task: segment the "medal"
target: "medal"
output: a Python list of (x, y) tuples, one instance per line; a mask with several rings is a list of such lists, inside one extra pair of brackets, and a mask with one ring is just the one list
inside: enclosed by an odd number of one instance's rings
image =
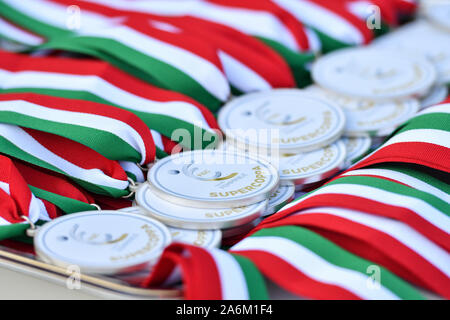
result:
[(345, 137), (341, 139), (345, 145), (347, 153), (346, 159), (347, 167), (350, 167), (354, 163), (361, 159), (361, 158), (368, 153), (372, 145), (372, 141), (370, 137), (350, 138)]
[(366, 99), (351, 98), (328, 91), (322, 89), (316, 86), (310, 86), (307, 91), (322, 98), (327, 99), (330, 103), (334, 103), (342, 107), (347, 120), (344, 135), (352, 137), (363, 137), (369, 134), (371, 136), (386, 136), (396, 129), (399, 125), (413, 117), (419, 109), (419, 101), (412, 98), (399, 100), (385, 101), (378, 101)]
[[(219, 247), (221, 243), (222, 238), (222, 234), (220, 230), (191, 230), (172, 227), (168, 226), (168, 229), (170, 233), (172, 238), (172, 242), (178, 242), (210, 249)], [(141, 207), (135, 206), (119, 210), (125, 212), (146, 215), (146, 212)]]
[(266, 200), (278, 186), (279, 182), (278, 172), (274, 167), (264, 160), (251, 157), (242, 153), (229, 153), (218, 150), (186, 152), (168, 157), (159, 161), (149, 169), (148, 182), (152, 193), (160, 198), (178, 205), (196, 208), (233, 208), (256, 204)]
[(176, 204), (159, 197), (148, 184), (143, 184), (138, 190), (136, 194), (136, 204), (141, 207), (145, 214), (158, 220), (169, 226), (179, 228), (197, 230), (203, 230), (224, 229), (236, 227), (250, 223), (260, 217), (267, 207), (267, 200), (248, 206), (231, 208), (194, 208)]
[(315, 82), (320, 86), (331, 91), (350, 97), (374, 100), (388, 100), (411, 97), (411, 96), (420, 97), (426, 95), (437, 79), (437, 73), (435, 67), (423, 57), (387, 49), (352, 48), (334, 52), (322, 57), (315, 62), (312, 69), (312, 75)]
[(346, 149), (345, 145), (341, 140), (329, 146), (309, 153), (291, 154), (284, 154), (280, 156), (279, 163), (280, 177), (281, 181), (292, 181), (298, 187), (311, 184), (322, 181), (331, 177), (344, 168), (346, 156)]
[(128, 271), (136, 271), (155, 263), (162, 253), (165, 247), (171, 243), (171, 236), (169, 230), (162, 224), (145, 216), (115, 211), (99, 211), (71, 214), (54, 220), (39, 228), (34, 240), (35, 249), (38, 257), (44, 261), (58, 266), (65, 267), (76, 265), (85, 273), (115, 274)]
[(254, 147), (267, 150), (279, 149), (279, 153), (296, 153), (317, 150), (334, 142), (341, 136), (345, 126), (345, 116), (341, 108), (321, 99), (317, 98), (297, 89), (281, 89), (264, 92), (249, 94), (232, 100), (224, 106), (219, 115), (219, 125), (229, 141), (233, 141), (241, 148)]

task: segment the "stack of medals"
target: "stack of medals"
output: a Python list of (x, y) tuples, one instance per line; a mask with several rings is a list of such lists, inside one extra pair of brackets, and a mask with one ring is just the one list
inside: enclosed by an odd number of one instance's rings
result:
[(304, 90), (294, 89), (281, 89), (251, 94), (237, 98), (225, 105), (219, 115), (219, 124), (228, 141), (222, 147), (226, 149), (242, 150), (247, 153), (268, 159), (278, 170), (282, 186), (295, 186), (295, 190), (298, 192), (315, 185), (333, 176), (344, 168), (347, 161), (346, 156), (347, 152), (345, 143), (340, 140), (345, 127), (345, 115), (340, 107), (312, 95)]
[(262, 216), (273, 213), (293, 199), (294, 191), (293, 185), (281, 185), (277, 170), (267, 161), (241, 153), (234, 153), (217, 150), (206, 150), (179, 153), (158, 161), (149, 169), (147, 182), (135, 187), (135, 206), (117, 211), (98, 211), (72, 214), (52, 221), (39, 228), (34, 241), (36, 252), (41, 260), (63, 267), (78, 265), (84, 273), (109, 274), (147, 275), (150, 268), (155, 264), (165, 248), (172, 242), (180, 242), (211, 249), (220, 246), (223, 232), (225, 238), (243, 235), (257, 225)]
[(280, 183), (277, 170), (269, 163), (263, 159), (250, 156), (243, 153), (227, 152), (220, 150), (208, 150), (202, 151), (186, 152), (171, 156), (159, 161), (152, 166), (148, 174), (148, 183), (141, 185), (136, 193), (135, 203), (141, 212), (160, 221), (179, 233), (192, 232), (201, 236), (199, 241), (218, 246), (221, 241), (209, 239), (220, 239), (220, 233), (225, 238), (243, 235), (252, 229), (259, 222), (261, 217), (270, 213), (274, 213), (280, 205), (286, 204), (293, 199), (294, 190), (293, 186), (279, 188)]
[(351, 165), (361, 159), (368, 151), (378, 148), (388, 136), (394, 132), (397, 127), (414, 116), (423, 106), (432, 105), (438, 100), (443, 101), (447, 93), (445, 87), (437, 86), (438, 75), (435, 67), (425, 56), (412, 52), (380, 47), (368, 47), (364, 48), (340, 50), (317, 60), (312, 69), (313, 78), (316, 84), (306, 89), (310, 93), (342, 108), (346, 117), (344, 135), (349, 154), (347, 165)]

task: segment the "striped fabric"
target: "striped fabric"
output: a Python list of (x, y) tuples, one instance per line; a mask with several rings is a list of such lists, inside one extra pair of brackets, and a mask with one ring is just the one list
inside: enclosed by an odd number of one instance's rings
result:
[(10, 159), (0, 155), (0, 240), (6, 239), (22, 235), (29, 226), (28, 222), (21, 216), (26, 216), (33, 224), (39, 220), (49, 221), (50, 217), (46, 206), (47, 204), (33, 195), (19, 172)]
[[(192, 136), (197, 133), (214, 135), (218, 126), (212, 113), (200, 104), (189, 98), (177, 93), (157, 88), (127, 74), (104, 62), (87, 60), (49, 57), (35, 57), (9, 53), (0, 51), (0, 91), (5, 93), (18, 92), (31, 92), (73, 99), (81, 99), (122, 108), (135, 114), (152, 130), (153, 139), (157, 147), (158, 157), (164, 156), (164, 142), (156, 143), (161, 139), (160, 134), (170, 138), (175, 130), (182, 128), (188, 130)], [(193, 143), (185, 142), (187, 147), (193, 147)], [(93, 104), (89, 107), (97, 109), (97, 105)]]
[(257, 300), (268, 299), (267, 290), (262, 276), (251, 261), (246, 258), (228, 253), (222, 250), (216, 249), (207, 250), (202, 248), (181, 244), (173, 244), (166, 249), (151, 275), (141, 284), (146, 287), (157, 287), (163, 285), (172, 277), (174, 272), (179, 273), (183, 279), (184, 285), (184, 296), (187, 299), (200, 300), (206, 299), (211, 300)]
[(155, 28), (147, 24), (143, 26), (139, 21), (119, 23), (115, 19), (93, 12), (83, 11), (83, 22), (80, 28), (72, 31), (67, 25), (67, 5), (45, 0), (25, 0), (20, 2), (8, 0), (0, 0), (1, 15), (6, 19), (49, 40), (43, 47), (47, 48), (64, 49), (81, 53), (86, 53), (108, 61), (145, 80), (167, 89), (171, 89), (189, 95), (214, 110), (229, 97), (230, 89), (219, 58), (215, 49), (206, 43), (184, 33), (175, 33)]
[(0, 147), (1, 153), (18, 159), (23, 161), (69, 177), (81, 186), (91, 192), (117, 197), (125, 196), (129, 193), (127, 189), (129, 185), (126, 173), (117, 161), (109, 160), (93, 150), (80, 144), (66, 138), (46, 133), (7, 124), (0, 124)]
[[(136, 116), (129, 112), (106, 105), (82, 100), (76, 100), (29, 93), (12, 93), (8, 94), (0, 94), (0, 122), (29, 128), (46, 132), (65, 137), (82, 144), (113, 160), (132, 161), (143, 165), (152, 162), (155, 156), (155, 145), (148, 127)], [(117, 148), (110, 148), (111, 144)]]

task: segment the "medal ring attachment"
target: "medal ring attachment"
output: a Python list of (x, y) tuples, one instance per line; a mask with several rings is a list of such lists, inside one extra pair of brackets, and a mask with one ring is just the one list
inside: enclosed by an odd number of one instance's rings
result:
[(31, 227), (26, 230), (26, 235), (31, 238), (35, 236), (37, 229), (36, 225), (29, 219), (30, 218), (22, 214), (21, 218), (25, 220), (30, 226)]
[(93, 203), (90, 204), (90, 205), (96, 208), (97, 211), (102, 211), (101, 207), (97, 204)]
[(122, 197), (124, 199), (128, 199), (135, 195), (138, 189), (140, 184), (136, 183), (134, 180), (129, 177), (127, 179), (130, 185), (129, 184), (128, 190), (131, 192), (127, 195)]

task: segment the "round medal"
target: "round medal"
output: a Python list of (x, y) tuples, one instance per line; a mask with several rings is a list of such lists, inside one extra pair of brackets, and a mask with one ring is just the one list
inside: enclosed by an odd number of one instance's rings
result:
[(172, 236), (173, 242), (179, 242), (210, 249), (219, 247), (221, 243), (222, 237), (222, 232), (219, 230), (190, 230), (178, 228), (170, 227), (169, 228)]
[(393, 50), (386, 49), (352, 48), (333, 52), (320, 58), (314, 63), (312, 71), (313, 78), (316, 83), (324, 88), (343, 95), (351, 97), (375, 100), (384, 100), (404, 98), (415, 96), (424, 96), (430, 89), (437, 79), (437, 73), (435, 67), (423, 57), (410, 54), (403, 54)]
[[(219, 247), (221, 243), (222, 238), (222, 234), (220, 230), (191, 230), (172, 227), (169, 226), (167, 227), (172, 237), (172, 242), (179, 242), (201, 247), (210, 249)], [(119, 210), (120, 211), (138, 214), (146, 215), (145, 210), (138, 206), (134, 206)]]
[(268, 207), (266, 211), (264, 212), (262, 216), (265, 217), (269, 216), (277, 212), (281, 208), (294, 199), (295, 189), (295, 185), (291, 182), (283, 182), (276, 192), (273, 193), (269, 199)]
[(210, 208), (197, 208), (187, 207), (169, 202), (161, 198), (153, 192), (149, 185), (145, 184), (141, 186), (136, 194), (136, 203), (144, 210), (146, 214), (172, 227), (176, 227), (185, 229), (206, 230), (210, 230), (231, 228), (247, 224), (255, 220), (260, 217), (267, 207), (267, 200), (251, 205), (242, 207), (218, 209)]
[(66, 267), (74, 265), (78, 266), (82, 272), (100, 274), (116, 274), (122, 272), (137, 271), (156, 262), (165, 248), (171, 241), (171, 236), (168, 229), (161, 223), (144, 216), (116, 211), (97, 211), (72, 214), (58, 218), (46, 224), (39, 229), (34, 239), (35, 250), (39, 258), (49, 263), (62, 267)]
[(250, 205), (266, 200), (278, 186), (279, 178), (277, 170), (266, 161), (252, 157), (242, 153), (229, 153), (218, 150), (186, 152), (181, 154), (173, 155), (157, 162), (149, 171), (148, 180), (151, 190), (159, 197), (175, 204), (197, 208), (232, 208)]
[(347, 167), (349, 167), (357, 161), (358, 161), (369, 151), (372, 144), (372, 141), (370, 137), (351, 138), (343, 137), (342, 140), (346, 147), (347, 154), (346, 161)]
[(316, 86), (311, 86), (306, 90), (313, 94), (334, 102), (343, 108), (347, 121), (344, 135), (352, 137), (363, 137), (367, 135), (374, 136), (386, 136), (393, 132), (398, 126), (413, 117), (419, 109), (420, 105), (417, 99), (412, 98), (394, 101), (379, 101), (364, 99), (351, 98), (322, 89)]
[(233, 140), (237, 143), (245, 146), (254, 146), (270, 150), (279, 149), (279, 153), (291, 153), (306, 152), (319, 149), (336, 141), (341, 136), (345, 126), (345, 117), (342, 110), (333, 104), (310, 95), (299, 89), (278, 89), (269, 91), (244, 95), (233, 100), (224, 106), (219, 114), (218, 121), (228, 140)]
[(342, 141), (339, 141), (331, 145), (322, 149), (307, 153), (299, 154), (284, 154), (280, 156), (279, 165), (280, 179), (283, 181), (292, 181), (296, 185), (307, 185), (322, 181), (333, 176), (345, 167), (346, 147)]

